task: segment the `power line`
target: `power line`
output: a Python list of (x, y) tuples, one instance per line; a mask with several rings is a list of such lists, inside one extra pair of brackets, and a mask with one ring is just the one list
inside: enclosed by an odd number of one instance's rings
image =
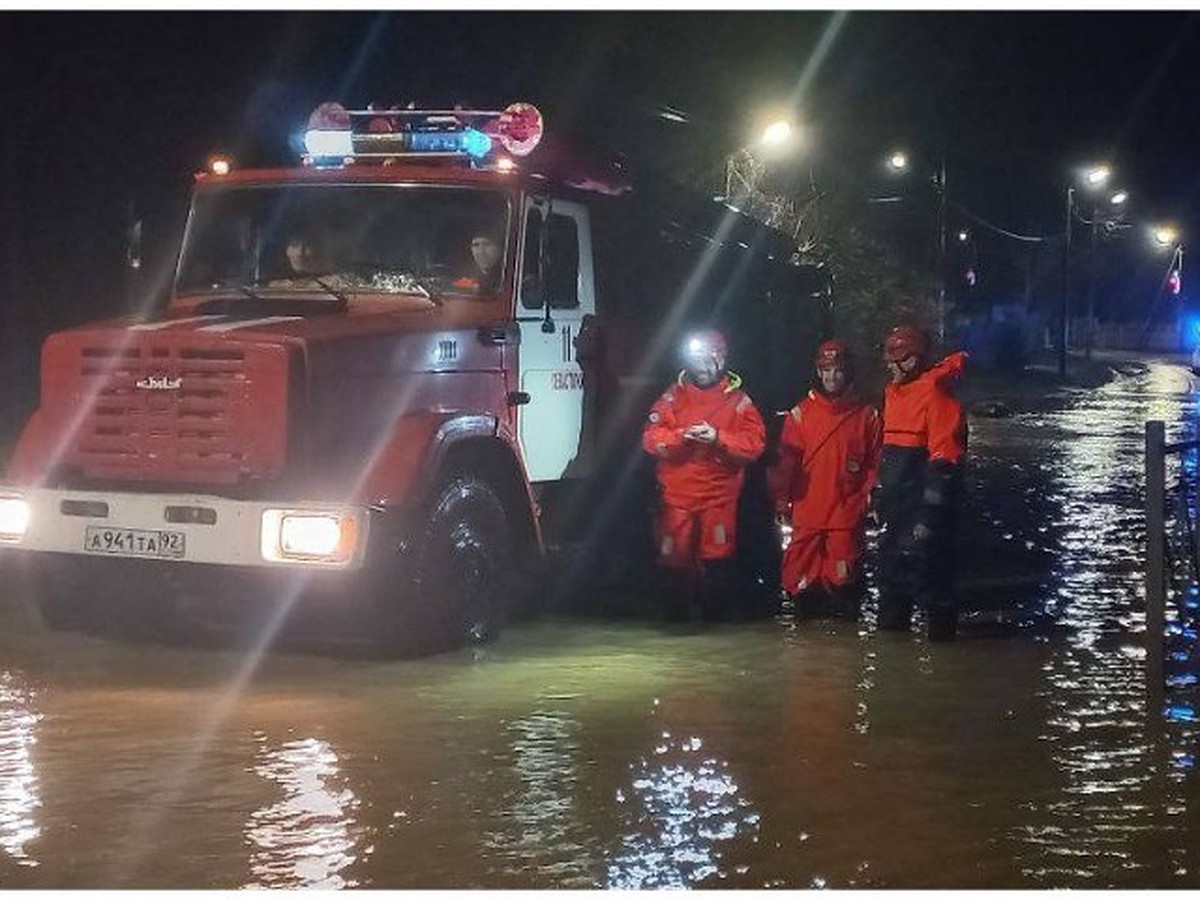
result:
[(1061, 239), (1065, 235), (1058, 234), (1047, 236), (1036, 236), (1019, 234), (1003, 228), (988, 221), (955, 201), (948, 200), (949, 205), (976, 223), (1000, 235), (1016, 240), (1031, 243), (1039, 243)]

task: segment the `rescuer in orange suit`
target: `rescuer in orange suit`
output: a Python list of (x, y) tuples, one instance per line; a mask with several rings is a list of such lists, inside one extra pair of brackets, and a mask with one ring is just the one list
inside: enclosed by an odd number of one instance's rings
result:
[(817, 386), (787, 413), (780, 440), (778, 461), (769, 474), (778, 514), (790, 517), (792, 532), (783, 557), (781, 573), (782, 588), (797, 604), (797, 614), (805, 617), (829, 613), (857, 619), (860, 595), (859, 565), (863, 542), (863, 524), (878, 462), (880, 441), (880, 421), (877, 411), (859, 398), (854, 388), (852, 363), (847, 346), (840, 340), (828, 340), (819, 346), (815, 360)]
[(690, 607), (701, 606), (706, 615), (735, 612), (727, 606), (735, 550), (738, 503), (746, 466), (758, 458), (765, 447), (765, 425), (749, 396), (740, 389), (741, 377), (726, 370), (727, 344), (720, 332), (708, 330), (688, 338), (684, 350), (685, 369), (653, 406), (643, 432), (643, 448), (656, 458), (661, 500), (656, 526), (659, 565), (683, 579), (675, 601), (687, 601)]
[(878, 479), (878, 512), (884, 529), (880, 539), (880, 588), (878, 624), (882, 630), (908, 630), (914, 603), (925, 610), (929, 640), (952, 641), (957, 633), (957, 609), (953, 584), (956, 566), (956, 543), (962, 488), (962, 472), (967, 443), (967, 422), (962, 406), (953, 393), (954, 384), (962, 371), (967, 354), (954, 352), (935, 365), (929, 365), (929, 343), (923, 332), (910, 326), (895, 327), (884, 337), (883, 356), (890, 377), (884, 394), (882, 451)]

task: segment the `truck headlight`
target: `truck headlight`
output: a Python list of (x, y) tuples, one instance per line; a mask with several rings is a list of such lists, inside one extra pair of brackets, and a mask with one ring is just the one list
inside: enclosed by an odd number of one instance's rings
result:
[(14, 543), (22, 540), (28, 528), (30, 517), (30, 507), (27, 501), (18, 497), (0, 497), (0, 541)]
[(282, 562), (296, 561), (326, 563), (342, 563), (352, 559), (357, 539), (357, 526), (353, 516), (338, 513), (269, 509), (262, 514), (261, 551), (264, 559)]

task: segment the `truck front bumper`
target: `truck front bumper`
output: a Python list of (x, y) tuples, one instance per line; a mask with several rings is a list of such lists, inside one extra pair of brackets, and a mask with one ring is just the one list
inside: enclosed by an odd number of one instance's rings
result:
[(83, 557), (152, 560), (159, 563), (185, 563), (292, 570), (356, 570), (364, 566), (372, 513), (368, 507), (332, 504), (324, 501), (301, 502), (245, 501), (210, 495), (78, 491), (0, 486), (0, 547), (34, 552), (78, 555)]

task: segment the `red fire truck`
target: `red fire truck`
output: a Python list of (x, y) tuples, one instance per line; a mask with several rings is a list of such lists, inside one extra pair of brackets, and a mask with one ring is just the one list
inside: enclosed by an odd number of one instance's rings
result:
[(752, 393), (765, 410), (786, 408), (804, 382), (821, 319), (808, 274), (788, 262), (788, 241), (723, 204), (687, 199), (663, 186), (636, 187), (567, 170), (539, 143), (542, 116), (528, 103), (497, 111), (356, 110), (324, 103), (310, 119), (301, 167), (241, 171), (220, 160), (198, 175), (169, 303), (157, 311), (55, 332), (42, 346), (40, 404), (21, 434), (0, 489), (0, 546), (26, 570), (44, 617), (54, 626), (213, 621), (255, 613), (269, 635), (301, 599), (339, 625), (353, 625), (395, 649), (440, 647), (493, 635), (518, 584), (536, 595), (556, 490), (572, 512), (559, 517), (583, 534), (634, 534), (646, 509), (620, 470), (636, 464), (634, 432), (671, 367), (675, 347), (689, 325), (714, 323), (727, 329)]

